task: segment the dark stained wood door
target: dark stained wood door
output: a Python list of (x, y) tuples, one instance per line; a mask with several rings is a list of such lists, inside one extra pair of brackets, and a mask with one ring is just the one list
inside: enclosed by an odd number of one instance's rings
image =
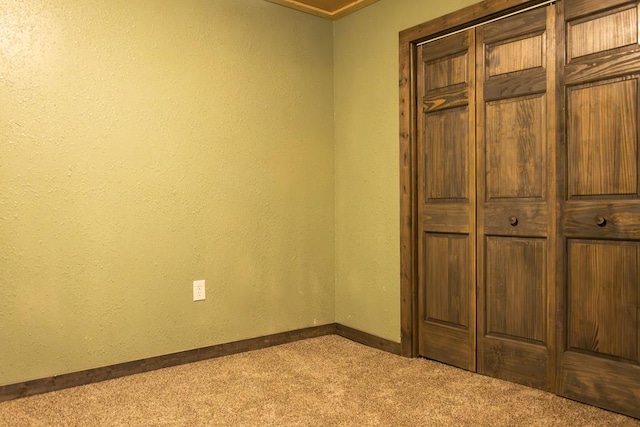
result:
[(418, 265), (419, 291), (419, 351), (420, 355), (466, 369), (475, 370), (475, 298), (476, 261), (475, 256), (475, 125), (474, 86), (475, 43), (474, 31), (470, 30), (443, 38), (418, 48), (418, 109), (421, 113), (418, 120), (418, 196), (419, 234)]
[(555, 164), (556, 129), (555, 96), (555, 5), (533, 10), (480, 27), (477, 31), (478, 167), (478, 253), (478, 331), (477, 354), (478, 372), (492, 376), (546, 390), (555, 390), (555, 310), (556, 216)]
[(636, 417), (640, 417), (640, 190), (639, 179), (640, 49), (638, 27), (638, 1), (602, 0), (565, 0), (562, 19), (566, 32), (563, 95), (566, 108), (562, 117), (566, 143), (561, 151), (559, 188), (564, 214), (561, 230), (559, 276), (560, 315), (559, 352), (559, 394)]

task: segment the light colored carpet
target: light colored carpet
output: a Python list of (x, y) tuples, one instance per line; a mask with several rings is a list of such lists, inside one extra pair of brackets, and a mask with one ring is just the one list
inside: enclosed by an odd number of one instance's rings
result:
[(369, 348), (337, 336), (326, 336), (256, 351), (185, 365), (7, 402), (0, 404), (0, 426), (354, 426), (636, 426), (640, 426), (640, 421), (561, 398), (541, 391), (475, 374), (423, 359), (407, 359)]

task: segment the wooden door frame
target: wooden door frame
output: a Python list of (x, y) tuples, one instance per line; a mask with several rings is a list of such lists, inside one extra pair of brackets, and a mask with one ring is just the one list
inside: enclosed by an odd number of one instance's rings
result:
[(432, 38), (475, 25), (494, 18), (544, 3), (549, 0), (485, 0), (478, 3), (400, 32), (399, 37), (399, 70), (400, 168), (400, 214), (401, 330), (401, 354), (406, 357), (416, 357), (418, 353), (418, 305), (417, 296), (418, 292), (417, 257), (418, 249), (417, 200), (417, 125), (418, 111), (416, 97), (416, 82), (417, 68), (416, 61), (418, 44)]

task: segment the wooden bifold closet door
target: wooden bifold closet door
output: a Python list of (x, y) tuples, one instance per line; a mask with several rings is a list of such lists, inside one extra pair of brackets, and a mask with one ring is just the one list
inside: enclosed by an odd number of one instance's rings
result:
[(478, 196), (477, 259), (478, 315), (477, 356), (478, 372), (546, 390), (553, 390), (555, 383), (555, 327), (554, 304), (556, 235), (555, 150), (556, 143), (555, 106), (555, 6), (547, 6), (477, 28), (477, 48), (480, 53), (476, 69), (478, 83), (476, 95), (477, 108)]
[(640, 418), (640, 103), (640, 45), (638, 0), (562, 0), (434, 40), (417, 47), (417, 116), (416, 125), (417, 217), (418, 349), (420, 355), (480, 373), (539, 388)]
[(443, 38), (420, 47), (418, 54), (421, 73), (418, 82), (418, 93), (422, 94), (422, 119), (417, 123), (421, 142), (418, 146), (420, 230), (419, 261), (419, 347), (421, 355), (467, 369), (479, 372), (545, 389), (551, 389), (555, 372), (553, 358), (554, 328), (552, 298), (554, 285), (555, 177), (553, 173), (555, 137), (554, 85), (554, 39), (547, 29), (554, 21), (553, 7), (546, 7)]
[(563, 91), (565, 110), (563, 127), (565, 144), (562, 151), (559, 188), (562, 195), (563, 218), (560, 247), (564, 272), (559, 278), (561, 285), (561, 342), (559, 350), (559, 376), (558, 392), (565, 396), (640, 418), (640, 192), (639, 179), (640, 49), (638, 27), (638, 1), (604, 0), (565, 0), (563, 18), (566, 37)]
[(421, 355), (470, 370), (475, 370), (475, 332), (475, 277), (476, 273), (475, 250), (475, 83), (475, 32), (470, 30), (427, 44), (418, 50), (418, 59), (422, 72), (418, 84), (422, 102), (422, 118), (418, 122), (418, 133), (422, 142), (418, 147), (418, 166), (420, 173), (418, 183), (419, 229), (420, 241), (418, 249), (419, 269), (419, 351)]

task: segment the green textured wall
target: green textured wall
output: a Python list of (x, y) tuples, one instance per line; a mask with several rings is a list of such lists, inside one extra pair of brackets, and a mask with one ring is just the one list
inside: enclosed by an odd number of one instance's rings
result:
[(427, 1), (422, 0), (382, 0), (336, 22), (334, 29), (335, 120), (336, 264), (336, 322), (394, 341), (400, 342), (399, 184), (398, 69), (398, 33), (405, 29), (477, 2), (472, 0)]
[[(143, 1), (7, 0), (0, 5), (0, 361), (0, 385), (336, 321), (394, 341), (400, 340), (398, 142), (398, 31), (474, 3), (470, 0), (428, 2), (421, 0), (384, 0), (333, 23), (260, 0), (147, 0)], [(207, 279), (207, 301), (192, 303), (191, 281)]]
[[(263, 1), (249, 0), (4, 0), (0, 6), (0, 300), (0, 385), (305, 327), (334, 322), (334, 177), (332, 23)], [(207, 279), (207, 301), (192, 302), (192, 280)]]

